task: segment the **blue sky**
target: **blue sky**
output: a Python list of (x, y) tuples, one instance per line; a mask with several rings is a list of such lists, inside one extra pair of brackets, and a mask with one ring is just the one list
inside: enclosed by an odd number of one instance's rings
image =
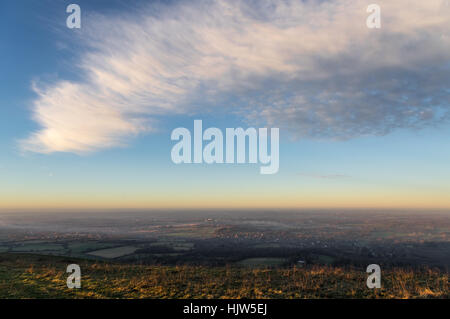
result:
[[(405, 9), (405, 3), (381, 2), (383, 28), (374, 31), (366, 27), (366, 1), (308, 2), (275, 0), (258, 2), (174, 1), (168, 2), (78, 1), (82, 11), (82, 29), (76, 30), (65, 27), (67, 1), (35, 1), (26, 4), (4, 0), (1, 5), (0, 94), (1, 98), (0, 135), (0, 209), (81, 208), (226, 207), (373, 207), (450, 208), (449, 86), (450, 44), (449, 36), (449, 10), (440, 1), (414, 2)], [(194, 119), (203, 119), (203, 127), (280, 127), (280, 171), (274, 175), (259, 175), (259, 165), (174, 165), (170, 158), (170, 132), (180, 125), (192, 129)]]

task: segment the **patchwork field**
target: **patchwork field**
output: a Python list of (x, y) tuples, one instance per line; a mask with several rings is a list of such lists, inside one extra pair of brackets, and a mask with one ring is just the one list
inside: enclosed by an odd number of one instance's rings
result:
[[(0, 215), (0, 294), (5, 297), (132, 298), (218, 298), (222, 297), (237, 298), (448, 298), (448, 278), (450, 263), (450, 214), (443, 212), (410, 212), (262, 212), (177, 212), (151, 213), (139, 212), (123, 214), (97, 213), (86, 215)], [(68, 291), (65, 282), (67, 275), (64, 267), (73, 262), (82, 265), (83, 289), (79, 291)], [(367, 278), (366, 267), (371, 264), (379, 264), (382, 270), (382, 290), (375, 292), (367, 289), (365, 282)]]
[(116, 258), (134, 253), (138, 248), (131, 246), (121, 246), (123, 247), (118, 247), (114, 248), (104, 249), (91, 252), (87, 253), (90, 255), (96, 256), (104, 258)]
[(17, 246), (12, 248), (13, 253), (14, 252), (30, 252), (49, 251), (59, 251), (64, 249), (63, 245), (57, 244), (24, 244), (26, 245)]

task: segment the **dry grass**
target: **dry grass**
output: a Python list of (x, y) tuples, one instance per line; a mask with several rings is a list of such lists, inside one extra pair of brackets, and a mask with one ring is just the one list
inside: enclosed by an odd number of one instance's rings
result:
[(60, 257), (48, 257), (28, 255), (0, 254), (0, 297), (5, 298), (449, 298), (448, 273), (437, 270), (425, 269), (421, 271), (399, 268), (382, 272), (382, 288), (374, 290), (368, 289), (365, 284), (367, 276), (364, 269), (317, 266), (302, 268), (251, 269), (245, 268), (193, 266), (143, 266), (81, 261), (76, 261), (82, 268), (82, 288), (70, 290), (66, 287), (66, 279), (65, 266), (75, 261)]

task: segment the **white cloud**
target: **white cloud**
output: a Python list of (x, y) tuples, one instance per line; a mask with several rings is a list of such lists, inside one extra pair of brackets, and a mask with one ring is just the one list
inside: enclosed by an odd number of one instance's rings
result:
[[(449, 116), (449, 95), (450, 39), (448, 33), (450, 25), (450, 11), (440, 0), (420, 1), (380, 1), (383, 28), (374, 30), (366, 27), (368, 1), (262, 1), (185, 1), (172, 5), (150, 6), (145, 10), (120, 16), (91, 16), (83, 25), (80, 42), (84, 49), (78, 67), (83, 76), (80, 82), (60, 81), (36, 91), (38, 95), (33, 105), (34, 118), (41, 128), (21, 143), (23, 149), (46, 153), (61, 151), (81, 153), (126, 144), (128, 137), (153, 129), (152, 120), (155, 116), (204, 112), (223, 109), (225, 101), (234, 101), (228, 110), (240, 114), (251, 123), (260, 122), (287, 128), (296, 136), (346, 138), (367, 134), (385, 134), (399, 127), (421, 127), (447, 120)], [(209, 110), (198, 108), (202, 101), (208, 104)]]

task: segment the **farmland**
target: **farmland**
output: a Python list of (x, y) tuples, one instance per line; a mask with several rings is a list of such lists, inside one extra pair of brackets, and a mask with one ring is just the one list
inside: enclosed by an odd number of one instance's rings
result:
[[(425, 218), (422, 212), (357, 212), (315, 211), (309, 212), (137, 212), (125, 214), (97, 213), (87, 216), (32, 216), (0, 214), (0, 255), (3, 263), (0, 269), (4, 287), (20, 290), (21, 282), (45, 284), (49, 290), (44, 293), (59, 292), (61, 296), (88, 297), (130, 297), (181, 298), (189, 296), (210, 298), (224, 296), (233, 297), (277, 298), (376, 297), (448, 297), (448, 269), (450, 265), (450, 220), (447, 212), (428, 212)], [(83, 264), (87, 290), (71, 296), (54, 282), (63, 282), (65, 265), (74, 260)], [(368, 292), (363, 280), (367, 275), (364, 269), (370, 264), (380, 264), (387, 285), (386, 290), (376, 296)], [(295, 276), (294, 285), (285, 281), (285, 276)], [(168, 288), (160, 286), (164, 277), (169, 278)], [(105, 279), (111, 280), (111, 288), (106, 287)], [(208, 282), (202, 289), (198, 280)], [(132, 281), (138, 287), (136, 292), (130, 285)], [(249, 277), (256, 282), (253, 289)], [(145, 280), (138, 276), (151, 276)], [(269, 284), (262, 283), (271, 277)], [(293, 286), (303, 289), (300, 293)], [(219, 289), (222, 282), (228, 284)], [(35, 285), (36, 292), (42, 290)]]
[(105, 259), (128, 263), (178, 265), (182, 264), (197, 265), (232, 265), (241, 266), (249, 264), (256, 260), (256, 265), (267, 264), (259, 261), (272, 260), (268, 265), (293, 265), (300, 259), (310, 264), (343, 266), (350, 265), (359, 266), (375, 263), (387, 266), (424, 266), (437, 267), (446, 270), (450, 264), (450, 218), (447, 212), (430, 212), (425, 215), (420, 212), (363, 212), (313, 211), (307, 212), (157, 212), (150, 213), (138, 212), (124, 214), (98, 213), (87, 216), (57, 216), (52, 215), (37, 217), (32, 215), (0, 214), (1, 225), (0, 240), (0, 252), (19, 253), (28, 253), (57, 256), (66, 256), (100, 260)]
[(120, 247), (103, 249), (94, 251), (87, 253), (90, 255), (97, 256), (105, 258), (115, 258), (128, 255), (134, 253), (138, 248), (130, 246), (122, 246)]

